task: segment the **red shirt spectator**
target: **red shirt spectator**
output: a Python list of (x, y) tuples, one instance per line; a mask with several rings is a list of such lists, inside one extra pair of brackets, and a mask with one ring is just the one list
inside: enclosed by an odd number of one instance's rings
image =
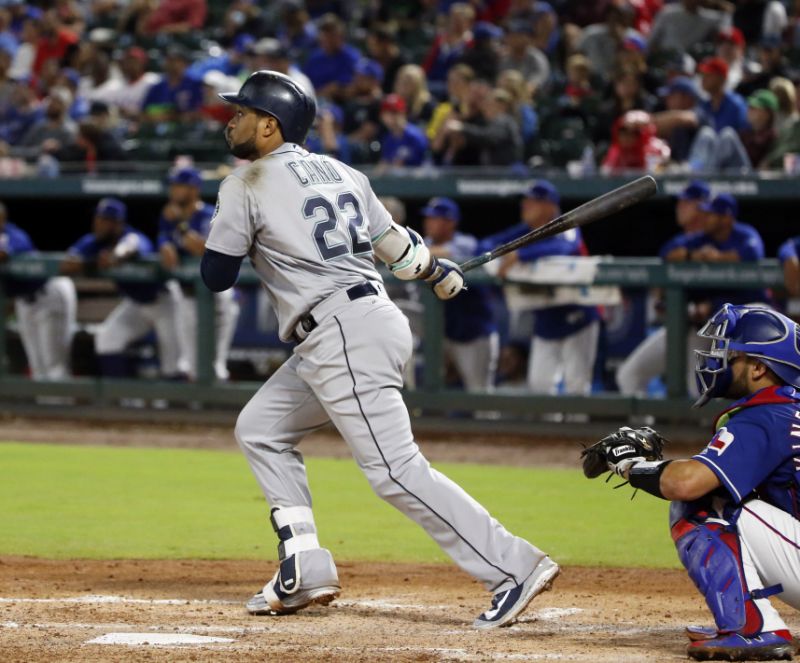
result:
[(147, 17), (144, 26), (145, 33), (179, 33), (202, 28), (206, 20), (207, 10), (206, 0), (162, 0), (158, 7)]
[(656, 129), (649, 114), (640, 110), (633, 110), (626, 113), (615, 121), (612, 131), (612, 144), (602, 164), (602, 169), (605, 174), (610, 174), (622, 172), (626, 170), (643, 170), (652, 171), (659, 165), (670, 158), (670, 150), (667, 144), (656, 136)]
[(38, 43), (32, 71), (35, 76), (39, 75), (45, 62), (51, 59), (60, 61), (66, 54), (69, 48), (78, 42), (78, 35), (60, 25), (56, 13), (52, 10), (46, 13), (42, 19), (41, 36)]

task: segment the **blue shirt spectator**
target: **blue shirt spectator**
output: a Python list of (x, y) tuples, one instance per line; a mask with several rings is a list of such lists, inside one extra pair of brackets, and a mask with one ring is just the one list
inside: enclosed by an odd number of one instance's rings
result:
[(381, 140), (381, 163), (399, 166), (419, 166), (425, 161), (428, 147), (428, 140), (423, 130), (407, 121), (405, 100), (395, 93), (386, 97), (381, 105), (381, 121), (387, 129)]
[(698, 72), (702, 73), (702, 85), (709, 97), (699, 105), (712, 120), (712, 127), (718, 132), (728, 127), (736, 131), (744, 129), (749, 126), (747, 115), (747, 104), (741, 96), (725, 89), (729, 68), (726, 61), (718, 57), (706, 58), (698, 67)]
[(325, 88), (333, 85), (341, 87), (350, 83), (354, 75), (356, 64), (360, 59), (361, 55), (358, 49), (345, 43), (345, 28), (340, 19), (332, 14), (328, 14), (319, 21), (319, 47), (311, 53), (303, 68), (303, 72), (308, 76), (317, 91), (325, 96), (331, 96)]
[(205, 74), (210, 71), (220, 71), (228, 76), (237, 76), (244, 71), (244, 56), (248, 49), (256, 40), (249, 34), (240, 34), (236, 38), (228, 51), (216, 56), (209, 57), (191, 64), (187, 71), (187, 76), (198, 81), (202, 81)]
[(142, 104), (142, 110), (147, 119), (151, 119), (155, 121), (173, 121), (179, 119), (180, 115), (199, 110), (203, 100), (203, 91), (202, 82), (191, 78), (187, 74), (189, 59), (185, 52), (179, 48), (169, 51), (164, 63), (164, 75), (161, 80), (149, 89)]

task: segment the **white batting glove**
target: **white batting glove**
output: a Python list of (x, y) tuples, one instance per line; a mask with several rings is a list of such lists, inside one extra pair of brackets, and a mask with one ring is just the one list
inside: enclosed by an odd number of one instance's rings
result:
[(459, 267), (455, 262), (445, 259), (435, 259), (434, 257), (435, 262), (432, 273), (425, 279), (431, 286), (437, 297), (442, 300), (448, 300), (458, 295), (465, 287), (464, 277)]

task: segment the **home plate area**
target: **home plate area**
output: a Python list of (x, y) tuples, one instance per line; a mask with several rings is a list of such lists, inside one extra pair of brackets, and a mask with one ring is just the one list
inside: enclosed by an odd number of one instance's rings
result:
[[(243, 603), (269, 574), (269, 563), (247, 561), (51, 561), (22, 558), (0, 558), (0, 648), (3, 662), (51, 660), (64, 661), (248, 661), (257, 660), (304, 661), (587, 661), (600, 662), (685, 660), (684, 625), (709, 623), (704, 604), (684, 575), (676, 570), (644, 570), (567, 567), (551, 591), (537, 598), (515, 626), (479, 633), (470, 627), (473, 617), (488, 606), (488, 595), (464, 574), (447, 565), (340, 563), (343, 595), (329, 607), (313, 607), (292, 616), (253, 618), (244, 613)], [(795, 612), (783, 607), (792, 627), (799, 628)]]

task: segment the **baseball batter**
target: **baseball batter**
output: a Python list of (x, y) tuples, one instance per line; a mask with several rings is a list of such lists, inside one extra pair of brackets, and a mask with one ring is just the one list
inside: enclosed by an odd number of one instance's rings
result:
[[(70, 374), (70, 353), (72, 337), (76, 324), (77, 298), (74, 282), (66, 277), (54, 277), (49, 279), (24, 280), (6, 279), (4, 285), (7, 295), (13, 298), (20, 336), (27, 358), (32, 380), (66, 380)], [(16, 225), (7, 221), (7, 212), (4, 204), (0, 202), (0, 263), (16, 255), (34, 252), (35, 248), (28, 234)]]
[(454, 263), (434, 258), (416, 232), (396, 225), (376, 197), (364, 175), (331, 158), (312, 154), (300, 147), (315, 114), (315, 104), (291, 79), (272, 71), (258, 71), (246, 80), (239, 92), (221, 95), (237, 109), (225, 132), (232, 154), (253, 162), (238, 169), (223, 181), (201, 268), (205, 283), (216, 292), (233, 286), (242, 260), (248, 256), (277, 312), (281, 338), (298, 342), (290, 359), (267, 381), (240, 413), (234, 433), (271, 508), (271, 522), (279, 540), (279, 570), (246, 605), (251, 614), (286, 614), (315, 602), (329, 603), (341, 590), (332, 554), (319, 543), (303, 458), (296, 446), (306, 434), (331, 421), (338, 429), (375, 492), (420, 525), (456, 563), (494, 593), (491, 607), (473, 622), (477, 628), (491, 628), (510, 624), (536, 595), (548, 588), (560, 569), (544, 552), (509, 532), (461, 488), (428, 465), (413, 438), (408, 414), (401, 397), (403, 367), (411, 354), (411, 335), (406, 318), (387, 297), (373, 258), (386, 262), (395, 276), (404, 280), (425, 279), (441, 299), (451, 299), (463, 289), (463, 276)]
[[(174, 270), (182, 258), (190, 256), (200, 257), (204, 251), (214, 207), (202, 201), (200, 194), (202, 179), (199, 172), (193, 168), (183, 168), (173, 172), (169, 179), (169, 197), (159, 220), (157, 243), (161, 264), (167, 270)], [(239, 306), (233, 289), (215, 294), (215, 355), (213, 365), (216, 378), (223, 381), (228, 379), (227, 359), (239, 315)], [(195, 298), (184, 293), (180, 300), (179, 314), (181, 323), (183, 363), (187, 368), (190, 379), (197, 378), (197, 311)]]
[(679, 558), (707, 603), (716, 623), (715, 628), (688, 627), (689, 655), (698, 660), (762, 660), (791, 659), (794, 649), (790, 632), (768, 597), (777, 596), (793, 607), (800, 608), (800, 393), (800, 325), (783, 315), (763, 307), (725, 304), (698, 333), (711, 347), (697, 352), (696, 374), (701, 395), (697, 407), (718, 396), (736, 401), (715, 420), (715, 433), (704, 450), (690, 459), (668, 461), (649, 459), (648, 453), (655, 431), (623, 429), (588, 449), (584, 468), (588, 476), (597, 476), (586, 468), (595, 452), (607, 468), (628, 480), (632, 486), (671, 501), (670, 525)]

